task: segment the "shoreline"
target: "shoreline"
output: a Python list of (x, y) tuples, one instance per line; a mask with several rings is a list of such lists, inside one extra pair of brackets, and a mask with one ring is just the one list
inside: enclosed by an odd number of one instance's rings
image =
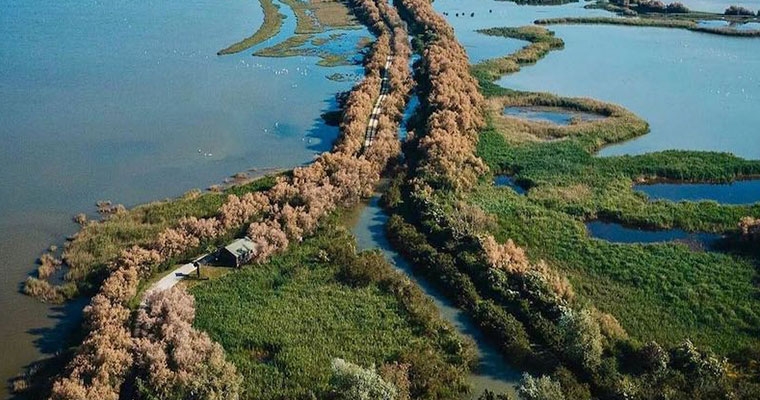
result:
[(707, 27), (699, 26), (697, 22), (691, 20), (675, 19), (661, 19), (646, 17), (639, 18), (627, 17), (559, 17), (561, 18), (540, 19), (533, 21), (537, 25), (607, 25), (641, 27), (653, 27), (690, 30), (690, 31), (734, 37), (751, 38), (760, 37), (760, 29), (743, 31), (736, 29), (714, 27)]

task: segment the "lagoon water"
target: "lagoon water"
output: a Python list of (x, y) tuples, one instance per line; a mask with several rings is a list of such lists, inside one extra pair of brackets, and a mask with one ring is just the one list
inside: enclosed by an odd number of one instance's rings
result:
[(737, 181), (730, 184), (695, 184), (663, 183), (647, 185), (636, 185), (633, 189), (643, 192), (653, 200), (660, 199), (664, 199), (674, 201), (694, 201), (711, 200), (723, 204), (750, 204), (760, 202), (760, 180), (747, 180), (745, 181)]
[[(20, 284), (34, 267), (32, 263), (42, 250), (76, 230), (69, 216), (92, 209), (96, 200), (109, 199), (128, 205), (178, 195), (191, 188), (207, 186), (246, 168), (290, 167), (310, 161), (315, 153), (328, 149), (337, 132), (320, 121), (319, 114), (334, 106), (334, 93), (348, 89), (352, 83), (327, 81), (326, 74), (359, 74), (359, 67), (319, 68), (315, 58), (264, 59), (250, 56), (251, 50), (232, 56), (216, 57), (216, 51), (251, 34), (262, 22), (262, 13), (256, 1), (231, 0), (223, 3), (204, 0), (154, 2), (150, 0), (98, 2), (7, 0), (0, 7), (0, 117), (0, 218), (2, 270), (0, 281), (0, 377), (4, 381), (41, 355), (56, 351), (82, 302), (64, 308), (48, 307), (18, 293)], [(726, 38), (675, 30), (590, 26), (552, 27), (568, 46), (501, 83), (519, 89), (555, 91), (564, 95), (590, 96), (622, 104), (651, 122), (653, 132), (644, 138), (605, 150), (609, 155), (680, 147), (733, 151), (745, 157), (760, 157), (760, 116), (760, 40)], [(436, 10), (445, 11), (473, 61), (505, 55), (525, 45), (524, 41), (484, 36), (474, 31), (481, 28), (526, 25), (539, 18), (609, 14), (601, 10), (584, 10), (581, 2), (558, 7), (530, 7), (488, 0), (436, 0)], [(284, 40), (294, 29), (294, 16), (283, 7), (288, 16), (282, 33), (261, 46)], [(692, 0), (703, 4), (721, 1)]]
[(542, 107), (506, 107), (504, 110), (504, 115), (517, 118), (540, 122), (545, 122), (560, 125), (571, 125), (574, 121), (581, 122), (587, 122), (601, 120), (605, 116), (583, 112), (567, 111), (558, 108)]
[[(638, 154), (669, 149), (711, 150), (732, 152), (745, 158), (760, 158), (760, 62), (760, 40), (753, 38), (739, 38), (720, 36), (675, 29), (591, 25), (549, 26), (566, 43), (565, 49), (551, 52), (535, 65), (525, 67), (518, 73), (504, 77), (497, 83), (511, 89), (554, 92), (560, 95), (590, 97), (622, 105), (648, 121), (652, 131), (644, 137), (604, 149), (600, 155)], [(505, 26), (523, 26), (541, 18), (576, 16), (613, 16), (603, 10), (585, 10), (583, 2), (551, 7), (518, 6), (512, 3), (487, 0), (475, 0), (464, 3), (453, 0), (437, 0), (434, 4), (437, 11), (448, 13), (447, 19), (454, 27), (458, 38), (467, 50), (472, 62), (509, 53), (527, 43), (519, 40), (500, 38), (483, 39), (485, 35), (477, 34), (476, 29)], [(454, 12), (475, 12), (475, 17), (454, 17)], [(496, 45), (484, 49), (484, 40)]]
[[(71, 304), (66, 310), (44, 305), (19, 293), (20, 285), (34, 268), (34, 260), (50, 243), (60, 245), (63, 238), (77, 230), (70, 217), (81, 211), (93, 211), (96, 200), (109, 199), (128, 206), (182, 194), (189, 189), (207, 187), (234, 173), (252, 168), (287, 168), (310, 161), (315, 153), (329, 149), (338, 129), (325, 126), (318, 115), (334, 106), (334, 93), (349, 89), (353, 82), (331, 82), (324, 77), (333, 73), (355, 74), (362, 71), (357, 67), (323, 68), (314, 65), (319, 59), (300, 57), (273, 59), (251, 57), (252, 50), (219, 58), (215, 52), (253, 33), (262, 22), (262, 12), (256, 1), (133, 1), (7, 0), (0, 5), (0, 151), (0, 254), (2, 258), (0, 285), (0, 398), (6, 395), (5, 381), (33, 360), (55, 351), (84, 303)], [(280, 40), (292, 33), (296, 22), (291, 12), (280, 35), (267, 43)]]
[[(519, 26), (532, 24), (535, 19), (565, 16), (608, 16), (613, 15), (603, 10), (587, 10), (583, 8), (584, 3), (575, 3), (559, 6), (542, 7), (528, 6), (520, 6), (510, 2), (490, 0), (469, 0), (465, 2), (458, 0), (437, 0), (433, 3), (434, 9), (440, 13), (447, 13), (446, 19), (454, 28), (458, 39), (467, 51), (471, 63), (476, 63), (488, 59), (507, 55), (526, 45), (525, 41), (485, 35), (478, 33), (478, 29), (507, 26)], [(471, 17), (472, 12), (476, 14)]]
[(663, 230), (648, 230), (626, 227), (616, 223), (611, 223), (600, 221), (592, 221), (585, 224), (590, 236), (608, 241), (613, 243), (634, 244), (647, 244), (673, 242), (684, 243), (696, 249), (706, 250), (714, 245), (721, 239), (721, 235), (705, 233), (690, 233), (679, 229)]
[(518, 194), (523, 195), (527, 193), (526, 189), (518, 185), (511, 176), (503, 175), (498, 175), (494, 177), (493, 182), (494, 186), (499, 187), (507, 187), (513, 190)]
[(726, 9), (732, 5), (737, 5), (757, 12), (760, 8), (760, 4), (755, 0), (742, 0), (738, 1), (732, 0), (681, 0), (680, 2), (695, 11), (704, 11), (718, 13), (723, 13)]
[(760, 77), (760, 40), (719, 36), (672, 29), (607, 26), (552, 26), (553, 30), (567, 43), (564, 50), (553, 52), (537, 64), (500, 80), (501, 85), (514, 89), (555, 92), (561, 95), (590, 97), (622, 105), (648, 121), (652, 131), (644, 137), (604, 149), (600, 155), (638, 154), (669, 149), (707, 150), (731, 152), (745, 158), (760, 158)]

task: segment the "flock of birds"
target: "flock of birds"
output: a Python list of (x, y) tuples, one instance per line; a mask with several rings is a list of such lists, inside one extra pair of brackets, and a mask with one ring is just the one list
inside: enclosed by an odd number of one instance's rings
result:
[[(462, 16), (466, 16), (466, 13), (464, 12), (460, 13), (455, 13), (455, 16), (458, 17), (461, 15)], [(470, 17), (474, 17), (475, 16), (475, 12), (471, 12), (470, 15)], [(447, 12), (443, 12), (443, 15), (448, 16), (449, 16), (449, 13)], [(489, 9), (489, 13), (492, 13), (492, 11), (493, 10)]]

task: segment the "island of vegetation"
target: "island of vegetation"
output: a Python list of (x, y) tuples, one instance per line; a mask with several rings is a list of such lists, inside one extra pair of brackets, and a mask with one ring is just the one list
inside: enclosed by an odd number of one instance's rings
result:
[(281, 29), (285, 16), (279, 12), (279, 6), (274, 4), (273, 0), (261, 0), (260, 3), (263, 11), (264, 19), (262, 24), (256, 32), (251, 36), (231, 45), (226, 48), (219, 51), (216, 55), (223, 55), (234, 54), (246, 50), (275, 36)]
[[(31, 397), (58, 400), (105, 399), (458, 399), (468, 392), (467, 374), (476, 362), (473, 345), (440, 317), (429, 298), (376, 251), (359, 252), (343, 222), (346, 212), (374, 193), (383, 175), (389, 182), (381, 200), (390, 217), (385, 229), (395, 248), (469, 316), (509, 363), (525, 373), (517, 394), (523, 399), (754, 399), (760, 397), (757, 358), (760, 353), (760, 292), (756, 284), (760, 237), (760, 204), (728, 206), (712, 202), (653, 201), (631, 189), (635, 181), (724, 182), (760, 176), (760, 162), (715, 152), (667, 151), (636, 156), (596, 157), (601, 147), (647, 134), (648, 124), (622, 107), (593, 100), (511, 90), (495, 85), (495, 80), (564, 47), (563, 41), (543, 26), (491, 28), (481, 33), (528, 41), (517, 53), (471, 65), (450, 24), (425, 0), (351, 0), (351, 10), (375, 37), (364, 56), (364, 77), (342, 100), (340, 113), (329, 115), (341, 132), (332, 149), (306, 166), (211, 193), (191, 192), (181, 198), (130, 209), (102, 203), (105, 220), (92, 222), (78, 216), (83, 228), (64, 248), (62, 259), (43, 255), (37, 277), (29, 278), (24, 290), (47, 301), (60, 302), (77, 295), (92, 295), (79, 340), (35, 376), (16, 380)], [(719, 251), (696, 250), (682, 243), (616, 244), (589, 237), (584, 224), (597, 219), (642, 228), (722, 233)], [(251, 263), (238, 270), (205, 267), (205, 279), (189, 279), (172, 289), (145, 293), (151, 282), (182, 264), (243, 235), (256, 244)], [(505, 116), (502, 110), (512, 106), (549, 107), (600, 116), (562, 126)], [(421, 102), (407, 123), (409, 135), (402, 145), (396, 136), (413, 87)], [(492, 185), (495, 175), (509, 175), (526, 193)], [(54, 270), (68, 268), (63, 285), (50, 282)], [(510, 399), (510, 395), (485, 392), (481, 400)], [(411, 44), (420, 57), (410, 71)]]
[[(731, 6), (722, 14), (693, 11), (681, 3), (677, 2), (666, 4), (658, 0), (611, 0), (613, 1), (600, 0), (585, 7), (590, 8), (599, 8), (615, 13), (624, 18), (616, 17), (574, 17), (541, 19), (534, 22), (540, 25), (565, 24), (597, 24), (672, 28), (685, 29), (700, 32), (727, 36), (748, 37), (760, 37), (760, 29), (736, 29), (743, 24), (760, 21), (760, 11), (754, 12), (738, 6)], [(726, 22), (726, 26), (712, 26), (704, 23), (714, 21)]]

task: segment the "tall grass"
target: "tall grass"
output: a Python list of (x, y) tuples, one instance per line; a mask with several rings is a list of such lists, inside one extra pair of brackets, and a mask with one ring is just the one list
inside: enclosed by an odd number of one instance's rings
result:
[(409, 363), (412, 396), (423, 399), (455, 399), (465, 389), (464, 376), (474, 357), (472, 344), (464, 341), (439, 317), (435, 308), (419, 289), (397, 274), (378, 252), (355, 254), (353, 239), (347, 231), (333, 222), (325, 225), (317, 234), (267, 262), (196, 286), (192, 289), (197, 305), (196, 327), (206, 331), (225, 348), (229, 358), (244, 376), (245, 399), (324, 398), (330, 391), (330, 361), (334, 358), (343, 358), (357, 364), (368, 366), (394, 362)]
[(112, 215), (102, 221), (91, 221), (85, 225), (66, 246), (63, 257), (68, 269), (65, 278), (67, 282), (76, 285), (79, 291), (67, 289), (66, 298), (82, 293), (89, 293), (96, 290), (104, 276), (107, 264), (116, 258), (121, 251), (135, 245), (145, 245), (155, 239), (156, 235), (167, 227), (175, 225), (182, 217), (194, 217), (201, 218), (213, 216), (224, 202), (227, 194), (240, 194), (268, 189), (274, 185), (275, 176), (267, 176), (243, 185), (234, 186), (221, 193), (208, 192), (201, 194), (191, 192), (180, 198), (145, 204), (126, 211)]

